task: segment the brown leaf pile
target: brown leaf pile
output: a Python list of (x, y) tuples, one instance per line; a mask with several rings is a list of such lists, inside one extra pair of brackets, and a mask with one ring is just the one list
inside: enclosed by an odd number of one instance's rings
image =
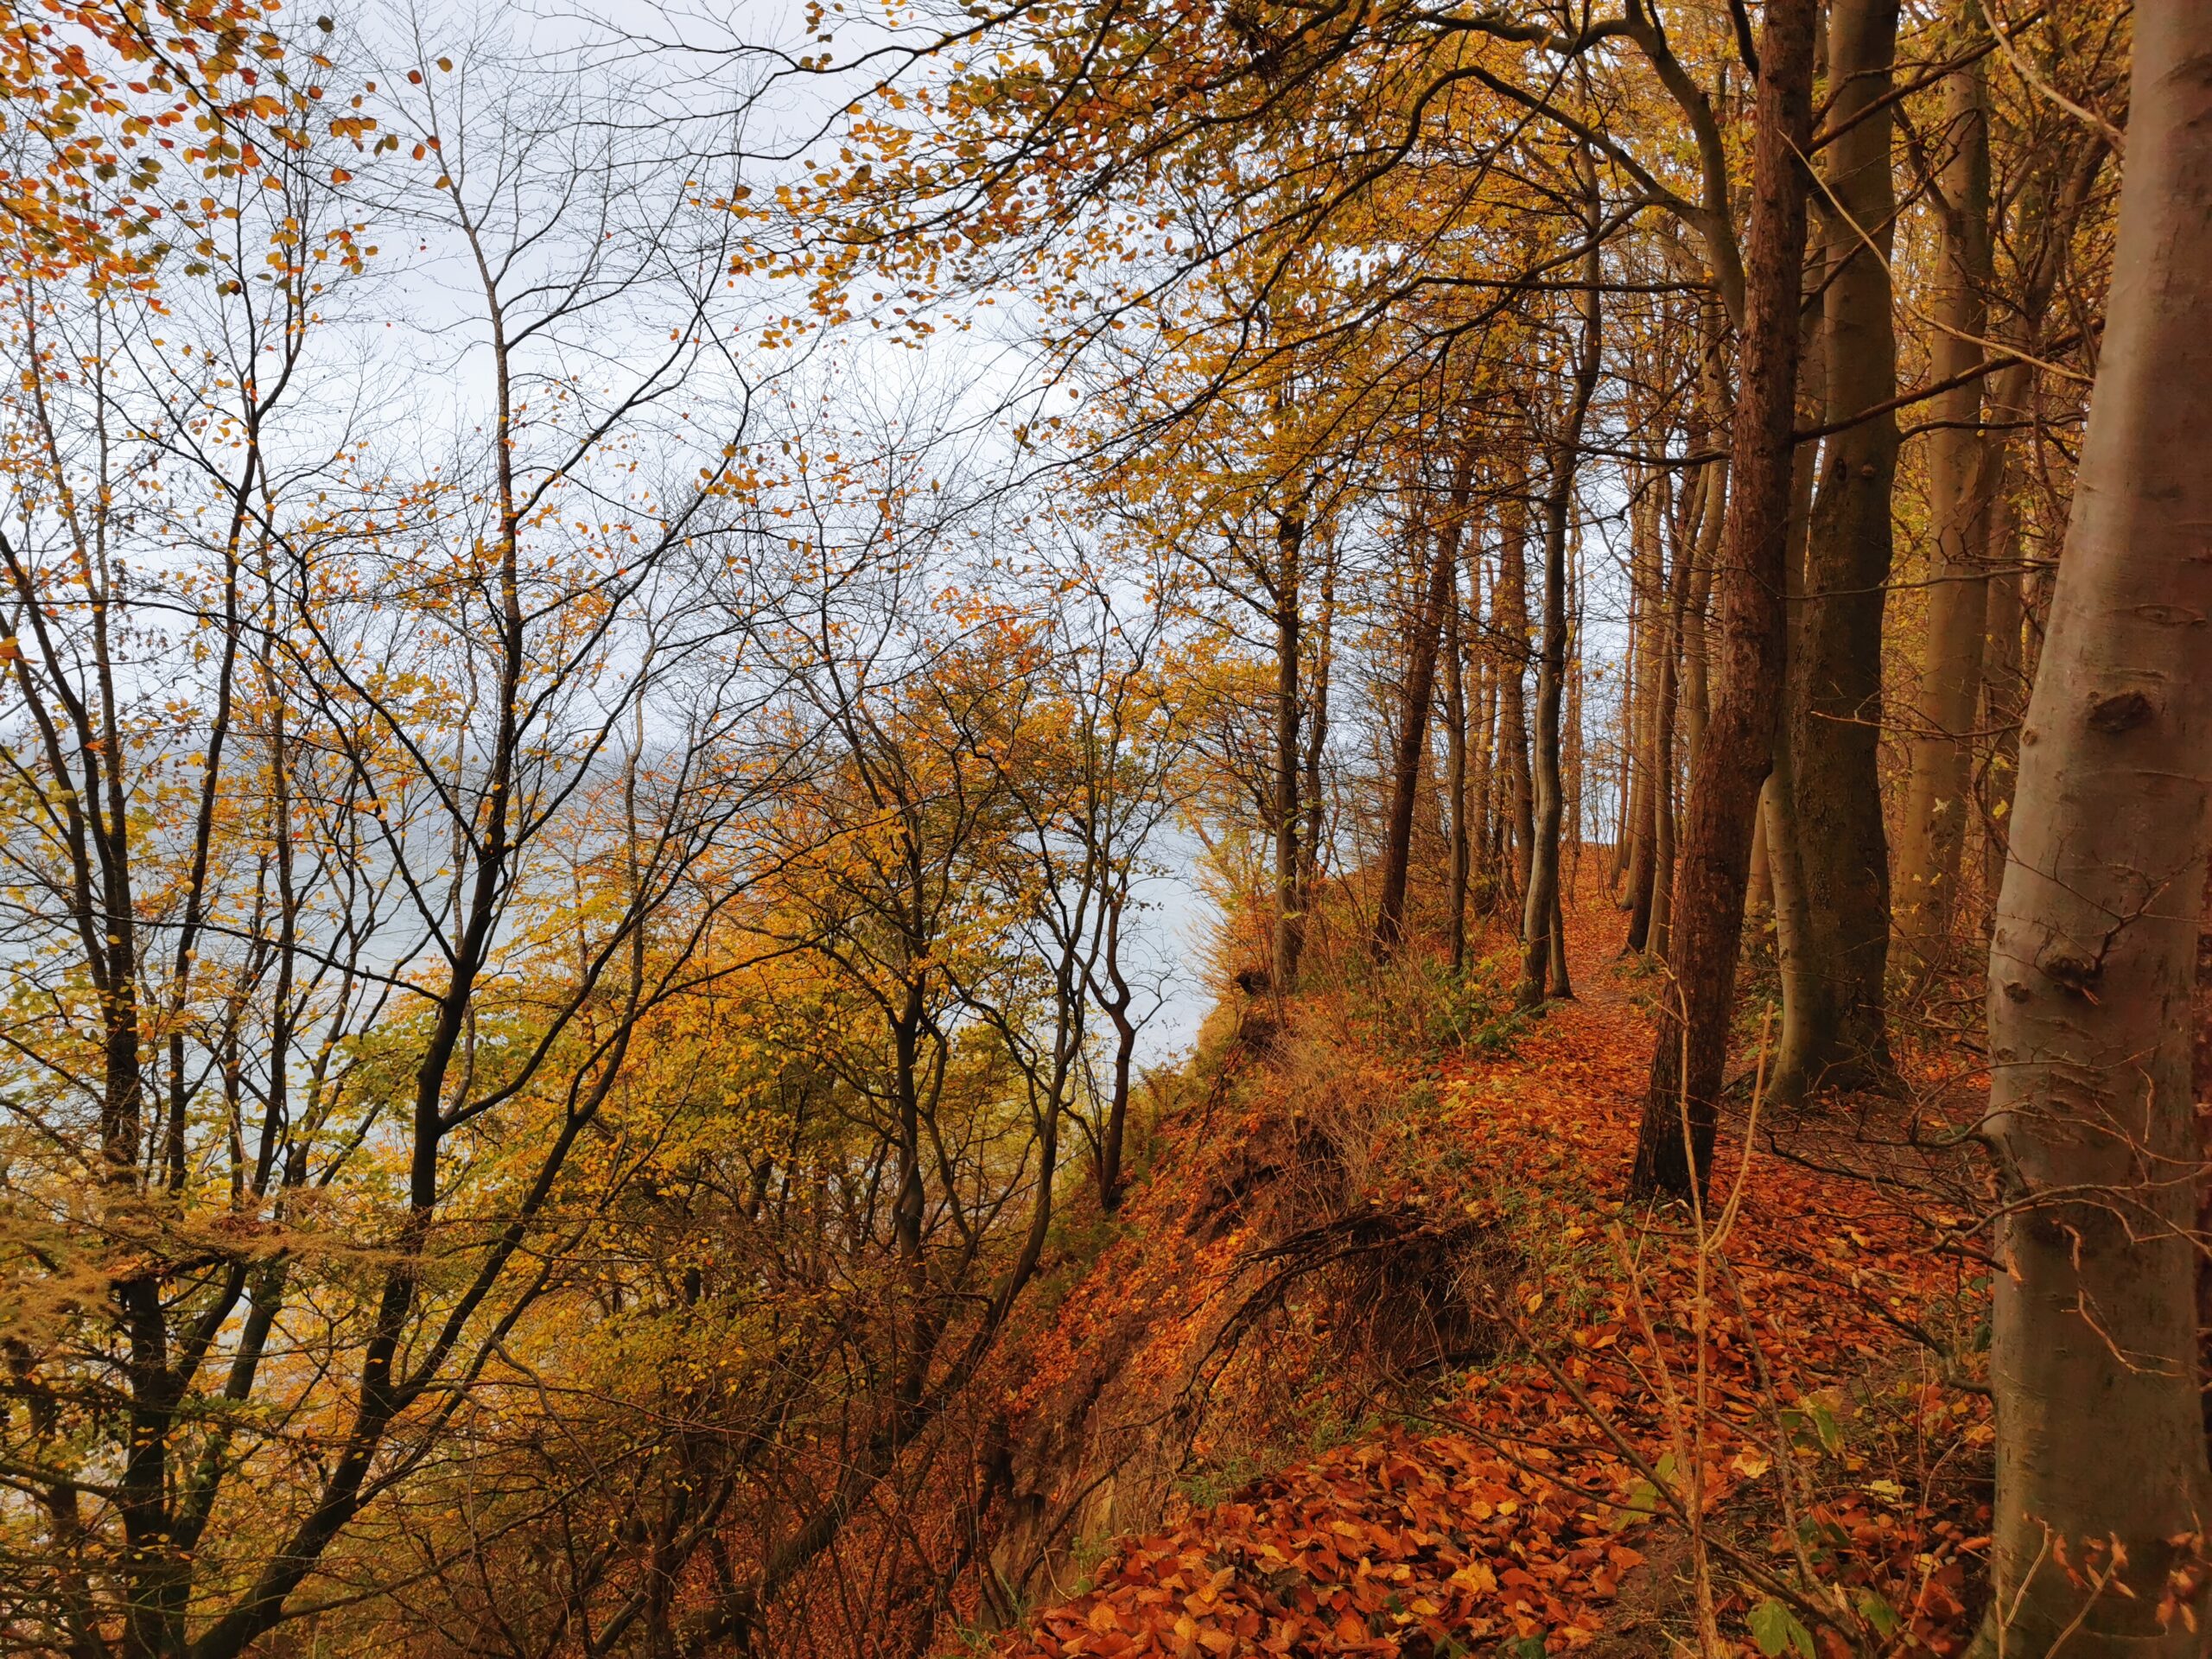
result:
[[(1440, 1065), (1439, 1145), (1466, 1147), (1477, 1173), (1456, 1192), (1421, 1173), (1400, 1188), (1416, 1203), (1452, 1205), (1544, 1243), (1503, 1313), (1527, 1340), (1526, 1353), (1480, 1374), (1430, 1416), (1298, 1465), (1151, 1535), (1123, 1540), (1097, 1567), (1087, 1592), (1046, 1610), (1001, 1644), (1001, 1659), (1071, 1659), (1071, 1656), (1397, 1655), (1569, 1652), (1592, 1641), (1658, 1524), (1674, 1525), (1650, 1477), (1707, 1519), (1732, 1515), (1738, 1548), (1824, 1608), (1830, 1600), (1881, 1649), (1948, 1654), (1963, 1649), (1983, 1539), (1957, 1482), (1989, 1440), (1980, 1403), (1939, 1388), (1904, 1331), (1972, 1302), (1912, 1215), (1879, 1202), (1866, 1184), (1755, 1151), (1746, 1167), (1741, 1217), (1701, 1309), (1695, 1300), (1694, 1255), (1681, 1222), (1643, 1218), (1622, 1202), (1650, 1036), (1642, 1013), (1586, 966), (1586, 1001), (1559, 1007), (1503, 1058), (1452, 1058)], [(1745, 1617), (1765, 1591), (1721, 1560), (1713, 1592), (1726, 1637), (1756, 1651)], [(1827, 1655), (1847, 1651), (1842, 1634), (1814, 1620), (1807, 1637)], [(1742, 1154), (1724, 1140), (1716, 1189), (1728, 1190)], [(1864, 1410), (1871, 1377), (1883, 1378), (1882, 1415)]]

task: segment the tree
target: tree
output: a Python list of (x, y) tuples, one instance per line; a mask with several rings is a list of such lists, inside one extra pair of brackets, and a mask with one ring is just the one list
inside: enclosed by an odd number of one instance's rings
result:
[[(1428, 741), (1428, 724), (1440, 649), (1458, 650), (1458, 573), (1475, 459), (1471, 437), (1460, 446), (1440, 522), (1427, 534), (1429, 551), (1421, 603), (1414, 619), (1408, 664), (1393, 758), (1381, 878), (1374, 932), (1374, 946), (1378, 956), (1387, 956), (1402, 944), (1414, 816)], [(1454, 899), (1463, 909), (1465, 825), (1459, 822), (1460, 806), (1454, 804)], [(1455, 802), (1463, 798), (1464, 732), (1456, 737), (1452, 775)], [(1458, 686), (1457, 658), (1446, 662), (1447, 683)], [(1455, 701), (1447, 736), (1457, 730), (1460, 715)]]
[(1897, 0), (1839, 0), (1828, 19), (1826, 169), (1815, 199), (1824, 228), (1821, 257), (1824, 439), (1805, 556), (1802, 608), (1793, 630), (1788, 743), (1795, 849), (1811, 934), (1805, 973), (1796, 981), (1806, 1005), (1792, 1012), (1791, 1044), (1777, 1058), (1776, 1093), (1788, 1100), (1821, 1085), (1862, 1087), (1889, 1072), (1885, 1007), (1890, 927), (1889, 858), (1876, 759), (1882, 723), (1881, 648), (1893, 538), (1891, 505), (1899, 443), (1893, 292), (1890, 270), (1897, 209), (1892, 167)]
[(1662, 1006), (1630, 1185), (1638, 1194), (1688, 1196), (1706, 1180), (1715, 1135), (1747, 880), (1752, 818), (1769, 767), (1784, 656), (1784, 596), (1798, 341), (1798, 292), (1804, 251), (1806, 183), (1802, 167), (1810, 137), (1814, 10), (1810, 0), (1770, 0), (1760, 36), (1751, 214), (1745, 247), (1741, 366), (1732, 436), (1728, 518), (1715, 584), (1720, 612), (1719, 678), (1700, 753), (1691, 774), (1672, 921), (1671, 980)]
[(2190, 997), (2212, 810), (2212, 663), (2202, 636), (2212, 607), (2212, 563), (2203, 555), (2212, 488), (2196, 441), (2212, 406), (2212, 17), (2179, 0), (2137, 5), (2126, 162), (2107, 322), (2067, 539), (2021, 746), (2021, 771), (1989, 964), (1990, 1110), (1982, 1128), (2003, 1183), (1990, 1366), (1999, 1422), (1993, 1611), (1985, 1642), (2011, 1652), (2198, 1653), (2209, 1472), (2197, 1379), (2196, 1192), (2202, 1169), (2191, 1111)]
[[(682, 988), (714, 902), (683, 914), (694, 874), (759, 780), (699, 762), (747, 694), (714, 660), (730, 638), (727, 613), (701, 601), (699, 546), (735, 476), (731, 448), (659, 499), (639, 489), (620, 447), (697, 359), (700, 294), (722, 277), (728, 230), (673, 233), (682, 194), (639, 184), (660, 158), (576, 138), (583, 102), (477, 104), (429, 62), (411, 66), (419, 97), (270, 143), (265, 169), (214, 168), (203, 234), (158, 298), (79, 266), (10, 270), (4, 471), (13, 532), (0, 546), (8, 600), (5, 812), (12, 871), (5, 1244), (11, 1277), (38, 1316), (12, 1335), (12, 1374), (42, 1409), (5, 1425), (7, 1465), (46, 1516), (6, 1578), (33, 1625), (84, 1651), (225, 1659), (267, 1637), (363, 1513), (417, 1474), (512, 1328), (556, 1283), (545, 1261), (563, 1173), (622, 1082), (640, 1024)], [(453, 333), (478, 346), (489, 407), (442, 468), (380, 449), (321, 355), (353, 301), (366, 210), (456, 252), (477, 280)], [(657, 338), (619, 382), (550, 393), (526, 416), (531, 377), (620, 303)], [(416, 125), (423, 154), (355, 196), (339, 176), (381, 118)], [(650, 722), (673, 747), (657, 757), (637, 735)]]
[(1985, 60), (1976, 58), (1946, 77), (1946, 142), (1951, 151), (1939, 179), (1942, 275), (1936, 316), (1941, 330), (1930, 357), (1933, 378), (1963, 382), (1936, 401), (1942, 428), (1931, 435), (1929, 494), (1935, 545), (1927, 629), (1928, 644), (1898, 855), (1898, 931), (1925, 974), (1948, 950), (1965, 843), (1974, 723), (1988, 629), (1989, 582), (1986, 556), (1992, 509), (2003, 466), (2003, 437), (1980, 430), (1982, 385), (1974, 373), (1982, 365), (1992, 270), (1989, 237), (1990, 188)]
[[(1580, 303), (1573, 369), (1548, 447), (1543, 530), (1543, 634), (1540, 654), (1534, 756), (1535, 836), (1522, 925), (1523, 958), (1517, 998), (1522, 1007), (1535, 1007), (1546, 995), (1569, 995), (1560, 912), (1560, 855), (1566, 794), (1561, 766), (1561, 713), (1567, 666), (1567, 556), (1575, 474), (1585, 422), (1601, 367), (1599, 215), (1595, 172), (1586, 172), (1584, 181), (1590, 196), (1580, 269)], [(1593, 166), (1586, 155), (1580, 158), (1586, 170)]]

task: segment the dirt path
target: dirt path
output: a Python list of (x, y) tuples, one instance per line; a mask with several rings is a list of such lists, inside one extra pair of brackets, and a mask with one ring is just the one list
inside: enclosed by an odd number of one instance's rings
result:
[[(1379, 1433), (1289, 1468), (1154, 1535), (1124, 1540), (1098, 1567), (1090, 1592), (1047, 1610), (1002, 1650), (1008, 1656), (1537, 1653), (1581, 1649), (1606, 1630), (1664, 1652), (1656, 1623), (1688, 1626), (1697, 1608), (1684, 1515), (1709, 1534), (1709, 1603), (1725, 1640), (1814, 1646), (1821, 1618), (1904, 1634), (1939, 1655), (1962, 1645), (1973, 1538), (1971, 1471), (1988, 1430), (1977, 1404), (1939, 1388), (1905, 1332), (1960, 1317), (1958, 1275), (1936, 1268), (1904, 1218), (1855, 1178), (1724, 1139), (1717, 1190), (1743, 1180), (1739, 1214), (1722, 1255), (1707, 1258), (1704, 1297), (1686, 1217), (1640, 1215), (1622, 1203), (1651, 1036), (1633, 978), (1615, 966), (1618, 918), (1586, 903), (1569, 925), (1579, 1000), (1554, 1007), (1500, 1055), (1451, 1055), (1435, 1066), (1440, 1135), (1466, 1173), (1448, 1199), (1521, 1252), (1515, 1282), (1486, 1287), (1508, 1356)], [(1649, 1551), (1664, 1555), (1669, 1571), (1641, 1573), (1622, 1591)]]

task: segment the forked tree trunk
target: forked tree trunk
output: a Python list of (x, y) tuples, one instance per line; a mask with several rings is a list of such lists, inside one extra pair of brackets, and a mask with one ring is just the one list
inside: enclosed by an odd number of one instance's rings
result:
[[(1897, 861), (1896, 911), (1898, 935), (1923, 974), (1943, 965), (1949, 956), (1970, 796), (1969, 783), (1988, 605), (1986, 547), (1990, 508), (2001, 471), (2003, 447), (1981, 431), (1981, 383), (1970, 379), (1936, 399), (1929, 457), (1929, 492), (1934, 543), (1928, 599), (1927, 640)], [(1977, 57), (1946, 77), (1946, 135), (1953, 149), (1942, 176), (1943, 226), (1930, 375), (1938, 381), (1969, 375), (1982, 362), (1990, 264), (1990, 183), (1984, 59)], [(1979, 0), (1964, 9), (1978, 19)]]
[[(2068, 1659), (2199, 1655), (2205, 1647), (2203, 1544), (2212, 1493), (2197, 1388), (2194, 1236), (2199, 1154), (2192, 1116), (2190, 1004), (2212, 807), (2212, 476), (2202, 446), (2212, 423), (2212, 10), (2197, 0), (2138, 0), (2126, 152), (2107, 323), (2068, 532), (2025, 728), (2012, 841), (1989, 960), (1990, 1115), (1984, 1127), (2004, 1184), (1990, 1362), (1998, 1427), (1993, 1589), (2005, 1653), (2042, 1656), (2063, 1641)], [(2193, 1574), (2186, 1618), (2173, 1604), (2170, 1571)]]
[(1559, 428), (1553, 435), (1546, 497), (1543, 643), (1540, 661), (1535, 763), (1535, 840), (1523, 914), (1523, 965), (1517, 1001), (1524, 1007), (1537, 1006), (1548, 994), (1569, 996), (1561, 925), (1560, 855), (1566, 802), (1561, 765), (1561, 721), (1567, 664), (1567, 555), (1574, 480), (1584, 423), (1598, 380), (1600, 364), (1599, 259), (1597, 227), (1587, 226), (1588, 248), (1583, 260), (1580, 338), (1574, 374)]
[(1801, 281), (1805, 244), (1805, 178), (1799, 162), (1810, 141), (1812, 51), (1817, 0), (1769, 0), (1761, 31), (1738, 394), (1732, 423), (1732, 486), (1723, 550), (1715, 575), (1719, 607), (1719, 677), (1704, 741), (1690, 783), (1673, 918), (1673, 973), (1662, 1004), (1630, 1186), (1638, 1196), (1688, 1195), (1711, 1162), (1742, 923), (1752, 818), (1771, 760), (1785, 658), (1784, 603)]

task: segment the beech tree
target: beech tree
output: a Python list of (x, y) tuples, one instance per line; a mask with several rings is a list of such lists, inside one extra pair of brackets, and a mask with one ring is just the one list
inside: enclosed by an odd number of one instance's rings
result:
[(1990, 1110), (1983, 1128), (2004, 1185), (1990, 1367), (1999, 1424), (1990, 1642), (2005, 1652), (2198, 1653), (2203, 1637), (2175, 1611), (2202, 1570), (2209, 1482), (2197, 1360), (2196, 1197), (2202, 1161), (2192, 1112), (2190, 998), (2212, 814), (2212, 658), (2203, 636), (2212, 609), (2212, 488), (2197, 441), (2212, 411), (2212, 17), (2183, 0), (2138, 4), (2126, 162), (2109, 315), (2049, 627), (2023, 733), (2010, 847), (1989, 954)]

